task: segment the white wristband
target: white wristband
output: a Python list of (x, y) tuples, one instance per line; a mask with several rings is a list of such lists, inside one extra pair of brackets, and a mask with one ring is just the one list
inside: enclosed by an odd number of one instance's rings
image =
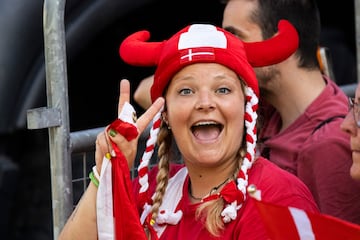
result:
[(93, 170), (94, 175), (97, 179), (99, 182), (100, 178), (100, 175), (97, 170), (96, 166), (97, 165), (93, 166), (92, 170)]

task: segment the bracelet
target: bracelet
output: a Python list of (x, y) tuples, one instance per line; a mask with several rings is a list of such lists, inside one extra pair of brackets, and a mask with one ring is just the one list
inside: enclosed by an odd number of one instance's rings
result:
[(93, 170), (94, 175), (98, 181), (99, 179), (100, 181), (100, 175), (97, 170), (96, 166), (97, 165), (93, 166), (92, 170)]
[(92, 183), (97, 187), (99, 186), (99, 181), (95, 176), (93, 171), (91, 171), (89, 175), (89, 177)]

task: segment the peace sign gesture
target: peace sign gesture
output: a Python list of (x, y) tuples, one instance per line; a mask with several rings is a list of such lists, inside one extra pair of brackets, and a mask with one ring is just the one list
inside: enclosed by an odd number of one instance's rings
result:
[[(145, 113), (138, 118), (135, 122), (138, 134), (135, 138), (129, 141), (122, 135), (118, 133), (115, 129), (111, 129), (108, 125), (104, 132), (99, 134), (97, 138), (96, 145), (96, 163), (98, 172), (100, 172), (103, 157), (108, 155), (112, 151), (110, 141), (114, 142), (125, 157), (127, 159), (129, 168), (132, 167), (136, 156), (138, 141), (139, 137), (149, 124), (157, 113), (158, 113), (164, 104), (164, 98), (159, 98), (147, 109)], [(118, 105), (118, 114), (120, 114), (123, 109), (125, 104), (130, 102), (130, 84), (128, 80), (124, 79), (120, 81), (120, 93)]]

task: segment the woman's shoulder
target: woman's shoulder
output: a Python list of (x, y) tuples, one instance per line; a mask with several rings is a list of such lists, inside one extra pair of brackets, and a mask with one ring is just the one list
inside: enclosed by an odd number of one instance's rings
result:
[[(297, 188), (307, 188), (303, 182), (298, 178), (294, 175), (282, 169), (278, 166), (272, 162), (265, 158), (259, 156), (253, 164), (250, 170), (249, 175), (249, 184), (255, 184), (262, 187), (267, 188), (281, 188), (293, 186), (297, 186)], [(289, 191), (291, 192), (291, 189), (281, 189), (286, 192)]]
[(249, 173), (249, 184), (254, 184), (261, 192), (261, 196), (265, 201), (276, 203), (280, 205), (298, 207), (298, 208), (311, 210), (313, 211), (318, 209), (315, 202), (313, 197), (307, 186), (298, 178), (294, 175), (282, 169), (276, 165), (265, 158), (259, 157), (254, 163)]

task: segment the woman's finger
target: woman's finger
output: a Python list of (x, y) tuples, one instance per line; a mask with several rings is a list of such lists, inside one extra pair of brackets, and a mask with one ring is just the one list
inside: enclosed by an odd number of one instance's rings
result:
[(160, 97), (150, 106), (144, 114), (140, 117), (139, 118), (136, 123), (140, 135), (152, 120), (157, 113), (163, 108), (165, 102), (164, 98)]
[(118, 115), (119, 115), (125, 103), (125, 102), (129, 102), (130, 98), (130, 82), (126, 79), (124, 79), (120, 81), (120, 92), (118, 106)]
[(104, 156), (108, 158), (110, 158), (110, 153), (111, 149), (108, 143), (107, 135), (106, 135), (104, 131), (102, 132), (101, 132), (97, 135), (96, 144), (95, 160), (98, 172), (100, 173), (102, 162)]
[(105, 157), (109, 159), (110, 159), (112, 154), (113, 154), (113, 150), (111, 144), (111, 140), (110, 142), (109, 135), (107, 133), (108, 126), (104, 131), (103, 133), (105, 141), (106, 141), (107, 148), (106, 149)]

